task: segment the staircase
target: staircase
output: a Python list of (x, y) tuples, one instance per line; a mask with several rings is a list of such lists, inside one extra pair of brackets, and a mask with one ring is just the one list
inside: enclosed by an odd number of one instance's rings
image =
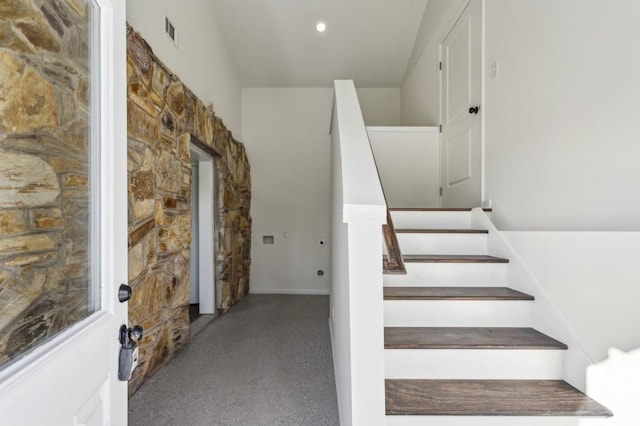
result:
[(390, 209), (405, 264), (407, 274), (384, 274), (384, 328), (386, 400), (386, 425), (411, 425), (459, 426), (466, 425), (576, 425), (578, 417), (610, 417), (612, 413), (563, 380), (563, 352), (568, 348), (565, 344), (532, 328), (531, 324), (533, 297), (508, 287), (507, 276), (508, 260), (487, 254), (487, 230), (470, 229), (471, 213), (465, 209)]

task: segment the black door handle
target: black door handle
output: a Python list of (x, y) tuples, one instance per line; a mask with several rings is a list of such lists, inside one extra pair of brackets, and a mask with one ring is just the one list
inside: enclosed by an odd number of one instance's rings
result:
[(479, 110), (479, 106), (473, 106), (475, 107), (470, 107), (469, 109), (469, 113), (472, 114), (478, 114)]

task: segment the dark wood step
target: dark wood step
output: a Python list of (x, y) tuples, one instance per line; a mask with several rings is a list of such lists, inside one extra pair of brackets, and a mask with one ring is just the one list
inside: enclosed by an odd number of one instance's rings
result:
[[(421, 211), (428, 212), (464, 212), (471, 211), (473, 208), (433, 208), (411, 207), (394, 207), (389, 209), (389, 211), (410, 211), (423, 212)], [(482, 208), (486, 212), (490, 212), (493, 210), (490, 208)]]
[(532, 328), (492, 327), (384, 327), (384, 349), (567, 349), (566, 345)]
[(405, 263), (509, 263), (509, 259), (485, 255), (427, 255), (420, 254), (416, 255), (403, 255), (403, 259)]
[(533, 296), (505, 287), (384, 287), (384, 300), (463, 300), (467, 301), (480, 300), (494, 300), (498, 301), (517, 300), (534, 300)]
[(385, 382), (386, 394), (386, 415), (442, 415), (465, 416), (549, 416), (608, 417), (612, 416), (611, 411), (564, 381), (554, 380), (436, 380), (414, 379), (404, 380), (390, 379)]
[(397, 229), (395, 233), (412, 234), (410, 233), (419, 234), (488, 234), (488, 230), (474, 229)]

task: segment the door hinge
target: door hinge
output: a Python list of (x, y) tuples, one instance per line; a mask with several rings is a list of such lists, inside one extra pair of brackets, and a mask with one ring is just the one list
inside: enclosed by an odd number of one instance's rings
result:
[(440, 123), (439, 128), (439, 133), (442, 133), (443, 127)]
[(443, 188), (441, 187), (440, 186), (439, 191), (440, 196), (444, 195), (443, 194)]
[(442, 62), (441, 60), (439, 63), (439, 70), (442, 70), (443, 69)]

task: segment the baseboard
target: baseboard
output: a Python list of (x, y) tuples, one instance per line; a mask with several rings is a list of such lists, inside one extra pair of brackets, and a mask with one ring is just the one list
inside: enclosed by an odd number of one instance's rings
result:
[(295, 295), (329, 295), (331, 290), (327, 289), (266, 289), (250, 289), (250, 294), (272, 294)]

